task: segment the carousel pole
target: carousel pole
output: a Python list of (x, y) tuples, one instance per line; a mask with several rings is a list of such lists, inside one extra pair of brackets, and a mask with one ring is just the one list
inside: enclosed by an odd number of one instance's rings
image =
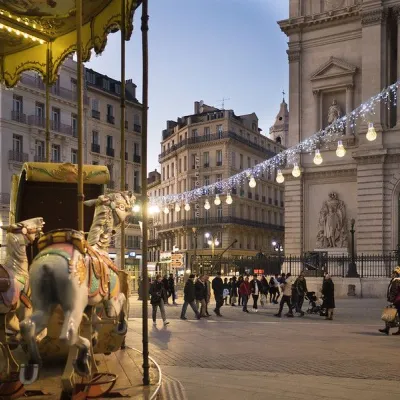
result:
[[(120, 101), (121, 115), (120, 125), (121, 143), (121, 152), (120, 157), (121, 161), (120, 166), (121, 164), (120, 179), (121, 177), (120, 187), (121, 191), (125, 191), (126, 176), (125, 175), (126, 171), (125, 170), (126, 166), (125, 153), (126, 152), (125, 145), (125, 122), (126, 110), (125, 106), (126, 100), (126, 93), (125, 70), (125, 57), (126, 51), (125, 47), (126, 29), (125, 21), (126, 17), (125, 12), (125, 0), (121, 0), (121, 47), (120, 51), (121, 55), (121, 97)], [(120, 237), (121, 243), (120, 255), (121, 259), (120, 265), (121, 269), (125, 269), (125, 221), (122, 221), (121, 226), (121, 233)]]
[(83, 73), (82, 50), (82, 0), (76, 0), (76, 18), (77, 40), (77, 94), (78, 134), (78, 193), (77, 197), (78, 203), (78, 230), (84, 232), (84, 204), (83, 169)]
[(51, 54), (50, 43), (47, 43), (46, 62), (46, 69), (45, 92), (45, 146), (45, 150), (46, 162), (51, 162), (50, 153), (51, 155), (50, 148), (50, 80), (51, 68), (50, 64), (51, 58)]
[(143, 215), (142, 230), (143, 247), (142, 256), (143, 297), (142, 308), (142, 318), (143, 324), (142, 328), (143, 354), (143, 384), (146, 386), (150, 384), (149, 371), (148, 329), (148, 296), (149, 288), (147, 262), (148, 234), (148, 208), (147, 185), (147, 134), (148, 112), (148, 23), (148, 0), (142, 0), (142, 7), (141, 27), (142, 35), (142, 58), (143, 66), (142, 99), (142, 145), (141, 143), (142, 157), (141, 173), (142, 183), (142, 217)]

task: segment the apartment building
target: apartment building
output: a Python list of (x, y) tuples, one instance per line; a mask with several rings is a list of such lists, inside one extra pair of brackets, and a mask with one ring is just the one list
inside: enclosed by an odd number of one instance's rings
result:
[[(0, 161), (1, 165), (0, 180), (0, 224), (7, 225), (10, 198), (11, 176), (19, 173), (24, 162), (45, 161), (45, 86), (40, 76), (34, 72), (23, 73), (21, 80), (14, 89), (0, 88)], [(84, 114), (84, 163), (107, 165), (111, 176), (110, 189), (118, 189), (120, 176), (120, 103), (121, 83), (89, 69), (85, 69)], [(76, 63), (69, 57), (60, 69), (58, 81), (52, 86), (50, 100), (51, 162), (70, 162), (76, 164), (78, 152), (77, 129), (77, 84)], [(126, 83), (126, 118), (125, 122), (126, 132), (126, 188), (139, 193), (141, 184), (140, 170), (141, 124), (141, 105), (136, 98), (135, 85), (129, 79)], [(132, 218), (129, 222), (126, 234), (127, 259), (125, 263), (139, 266), (141, 250), (141, 234), (136, 220)], [(118, 254), (119, 243), (114, 243), (109, 254)], [(2, 231), (0, 239), (3, 244), (6, 237)], [(135, 254), (133, 260), (128, 254)], [(4, 249), (0, 257), (4, 257)]]
[[(167, 213), (161, 212), (155, 223), (161, 246), (161, 259), (167, 259), (172, 251), (184, 253), (187, 266), (193, 264), (194, 254), (203, 264), (208, 257), (220, 254), (226, 249), (224, 256), (232, 258), (239, 257), (254, 256), (261, 250), (266, 253), (274, 251), (271, 245), (272, 240), (283, 241), (284, 221), (283, 186), (276, 183), (274, 176), (266, 174), (257, 183), (255, 188), (249, 187), (248, 183), (231, 188), (232, 204), (226, 204), (226, 193), (216, 192), (207, 194), (190, 206), (190, 211), (185, 211), (184, 204), (180, 204), (178, 213), (174, 207)], [(256, 114), (236, 115), (233, 110), (216, 109), (201, 102), (194, 102), (194, 114), (180, 118), (176, 121), (168, 121), (166, 129), (162, 132), (161, 153), (158, 158), (161, 165), (161, 181), (152, 191), (151, 195), (167, 195), (184, 192), (220, 181), (256, 165), (282, 151), (283, 145), (264, 136), (258, 125), (258, 118)], [(216, 195), (220, 196), (220, 204), (214, 205)], [(206, 199), (211, 206), (208, 210), (204, 208)], [(213, 243), (210, 247), (210, 237)]]

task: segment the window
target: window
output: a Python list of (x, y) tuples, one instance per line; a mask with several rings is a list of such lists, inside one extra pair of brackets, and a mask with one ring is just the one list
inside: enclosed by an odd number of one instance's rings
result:
[(99, 145), (99, 132), (94, 130), (92, 132), (92, 143), (98, 145)]
[(97, 111), (99, 111), (99, 101), (98, 99), (94, 99), (93, 97), (92, 102), (92, 110)]
[(237, 153), (233, 152), (231, 154), (231, 167), (236, 169), (236, 154)]
[(74, 93), (78, 92), (77, 91), (77, 80), (73, 78), (71, 78), (71, 91)]
[(13, 95), (13, 112), (17, 114), (22, 114), (23, 112), (23, 96)]
[(187, 171), (187, 156), (184, 156), (184, 171)]
[(133, 148), (134, 155), (139, 156), (140, 154), (140, 147), (138, 143), (136, 142), (134, 142), (134, 150)]
[(89, 71), (87, 71), (86, 78), (89, 83), (94, 84), (96, 83), (96, 75), (93, 73)]
[(162, 172), (162, 179), (166, 179), (165, 171), (165, 167), (163, 167)]
[(109, 135), (107, 135), (107, 148), (112, 149), (113, 147), (113, 137)]
[(99, 161), (92, 161), (92, 165), (99, 165)]
[(239, 168), (242, 169), (243, 169), (243, 154), (240, 154), (240, 164)]
[(136, 192), (139, 191), (139, 183), (140, 185), (139, 178), (139, 171), (134, 171), (134, 189)]
[(222, 166), (222, 150), (217, 150), (216, 153), (216, 166)]
[(178, 162), (178, 170), (180, 174), (182, 171), (182, 159), (180, 158)]
[(36, 140), (35, 143), (35, 161), (39, 162), (45, 160), (45, 143), (44, 141)]
[(167, 179), (171, 178), (170, 177), (170, 172), (169, 174), (170, 169), (168, 164), (167, 166)]
[(193, 129), (192, 132), (192, 138), (196, 138), (198, 136), (198, 132), (197, 129)]
[(52, 153), (52, 162), (60, 162), (60, 156), (61, 154), (60, 147), (59, 145), (55, 145), (53, 144), (51, 149)]
[(204, 186), (206, 186), (210, 185), (210, 176), (204, 176)]
[(23, 152), (23, 138), (21, 135), (13, 134), (13, 152), (15, 153), (19, 153), (19, 154)]
[(119, 84), (115, 84), (115, 93), (119, 95), (120, 95), (121, 91), (121, 86)]
[(45, 106), (43, 103), (37, 102), (35, 104), (35, 116), (36, 122), (40, 124), (40, 125), (44, 125), (45, 117)]
[(203, 155), (204, 166), (205, 168), (209, 167), (209, 152), (204, 152)]
[(112, 116), (114, 115), (113, 112), (113, 106), (109, 104), (107, 104), (107, 114), (108, 116)]
[(73, 137), (77, 137), (78, 135), (78, 126), (77, 115), (75, 114), (71, 114), (71, 119), (72, 133)]
[(218, 221), (222, 220), (223, 214), (222, 204), (218, 206), (217, 209), (217, 217)]
[(78, 150), (74, 149), (71, 149), (71, 163), (74, 164), (78, 164)]
[(223, 131), (223, 126), (221, 125), (217, 125), (216, 128), (218, 138), (221, 138)]
[(175, 164), (173, 162), (171, 165), (171, 177), (174, 177)]
[(110, 90), (110, 81), (108, 79), (104, 78), (103, 77), (102, 86), (104, 90)]
[(60, 109), (53, 107), (52, 110), (52, 129), (57, 130), (61, 129), (60, 128)]
[(195, 169), (196, 161), (197, 154), (196, 156), (196, 154), (192, 154), (191, 156), (192, 162), (192, 169)]
[(204, 136), (209, 137), (210, 135), (210, 127), (204, 127)]
[(258, 123), (254, 122), (252, 124), (252, 129), (253, 131), (257, 131), (257, 124)]

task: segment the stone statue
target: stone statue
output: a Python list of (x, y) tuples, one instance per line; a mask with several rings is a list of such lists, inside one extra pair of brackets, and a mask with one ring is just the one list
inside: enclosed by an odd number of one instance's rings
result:
[(347, 248), (347, 238), (348, 232), (345, 205), (343, 201), (338, 199), (338, 195), (333, 192), (329, 194), (329, 199), (323, 203), (320, 213), (318, 225), (317, 244), (317, 248)]
[(340, 107), (337, 103), (336, 99), (334, 99), (331, 105), (328, 110), (328, 123), (329, 125), (333, 123), (339, 118), (341, 117), (341, 111)]

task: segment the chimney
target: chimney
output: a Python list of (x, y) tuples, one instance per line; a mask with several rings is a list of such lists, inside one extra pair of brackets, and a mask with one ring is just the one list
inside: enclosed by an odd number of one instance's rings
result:
[(200, 110), (200, 103), (197, 101), (195, 101), (194, 104), (194, 114), (199, 114)]
[(133, 83), (132, 79), (128, 79), (127, 81), (126, 79), (126, 90), (135, 100), (136, 98), (136, 88), (137, 86)]

